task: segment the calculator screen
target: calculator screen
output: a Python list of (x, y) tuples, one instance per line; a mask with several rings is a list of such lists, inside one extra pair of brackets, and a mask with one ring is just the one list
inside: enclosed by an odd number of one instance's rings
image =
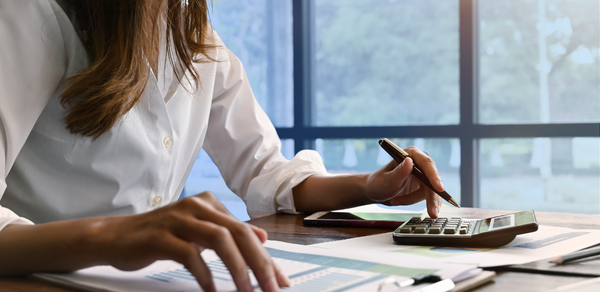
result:
[(512, 226), (514, 226), (514, 214), (509, 214), (504, 216), (492, 218), (491, 222), (491, 226), (490, 230), (493, 230), (507, 227)]
[(484, 219), (480, 221), (481, 223), (478, 232), (481, 233), (492, 231), (500, 230), (508, 228), (534, 223), (536, 222), (533, 211), (520, 211), (522, 212), (513, 213)]

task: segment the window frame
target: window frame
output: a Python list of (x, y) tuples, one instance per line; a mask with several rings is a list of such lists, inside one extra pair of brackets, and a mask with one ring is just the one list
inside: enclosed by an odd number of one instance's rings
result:
[(480, 139), (489, 138), (584, 137), (600, 137), (600, 123), (570, 123), (493, 125), (479, 124), (477, 115), (479, 54), (478, 45), (478, 0), (459, 0), (459, 51), (460, 120), (458, 125), (406, 126), (327, 127), (311, 126), (314, 109), (312, 98), (314, 94), (314, 42), (312, 38), (315, 34), (314, 23), (314, 0), (292, 0), (293, 32), (293, 83), (294, 127), (276, 127), (280, 139), (293, 139), (295, 152), (305, 149), (315, 149), (314, 141), (319, 138), (324, 139), (363, 139), (367, 138), (378, 139), (383, 137), (400, 138), (456, 138), (460, 139), (461, 157), (460, 171), (461, 205), (465, 207), (480, 207), (478, 159)]

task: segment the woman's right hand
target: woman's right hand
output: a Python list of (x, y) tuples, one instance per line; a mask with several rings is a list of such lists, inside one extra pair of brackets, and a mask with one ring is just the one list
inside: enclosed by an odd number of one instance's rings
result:
[(289, 286), (289, 280), (273, 261), (262, 245), (267, 238), (267, 233), (262, 229), (240, 221), (233, 217), (211, 193), (203, 193), (196, 196), (183, 199), (173, 204), (142, 214), (130, 216), (104, 217), (88, 227), (84, 237), (90, 246), (99, 252), (100, 260), (121, 270), (135, 270), (140, 269), (158, 260), (170, 259), (181, 263), (197, 280), (204, 291), (216, 291), (210, 270), (200, 255), (200, 251), (205, 248), (214, 250), (228, 268), (239, 291), (254, 291), (246, 268), (251, 268), (260, 286), (263, 291), (277, 291), (279, 287)]

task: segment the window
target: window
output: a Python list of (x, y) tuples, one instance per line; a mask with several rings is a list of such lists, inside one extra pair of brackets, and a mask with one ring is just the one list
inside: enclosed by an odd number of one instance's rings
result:
[[(276, 127), (291, 127), (293, 123), (293, 78), (292, 21), (292, 6), (291, 1), (279, 0), (254, 0), (250, 1), (230, 0), (214, 0), (210, 18), (212, 25), (227, 46), (243, 63), (255, 96)], [(188, 197), (206, 191), (213, 193), (234, 216), (241, 220), (249, 220), (244, 202), (228, 189), (217, 168), (205, 151), (201, 150), (187, 180), (181, 197)], [(282, 153), (291, 160), (294, 154), (294, 142), (290, 139), (282, 139)]]
[[(256, 96), (276, 125), (279, 135), (287, 144), (288, 155), (306, 148), (319, 150), (330, 172), (368, 172), (377, 170), (387, 158), (378, 148), (377, 139), (387, 137), (405, 147), (414, 145), (427, 150), (436, 161), (448, 192), (464, 206), (509, 209), (533, 209), (541, 211), (600, 213), (600, 26), (598, 0), (458, 0), (454, 1), (358, 0), (272, 0), (252, 1), (252, 6), (241, 0), (215, 0), (213, 22), (228, 46), (244, 62)], [(284, 118), (277, 116), (285, 109)]]

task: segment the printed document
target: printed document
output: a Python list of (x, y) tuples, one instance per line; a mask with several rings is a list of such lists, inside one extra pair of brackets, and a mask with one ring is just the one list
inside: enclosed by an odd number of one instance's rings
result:
[[(405, 261), (391, 258), (385, 255), (373, 255), (360, 252), (344, 252), (275, 241), (267, 241), (264, 245), (274, 260), (291, 279), (292, 285), (284, 290), (289, 292), (298, 291), (377, 291), (381, 282), (392, 277), (400, 282), (422, 274), (436, 274), (444, 278), (457, 281), (463, 278), (477, 275), (481, 270), (474, 265), (464, 264), (449, 264), (424, 258), (417, 261)], [(143, 269), (129, 272), (121, 271), (109, 266), (97, 266), (66, 274), (46, 273), (36, 273), (34, 277), (89, 291), (142, 291), (146, 292), (161, 291), (202, 291), (195, 279), (181, 264), (171, 261), (158, 261)], [(237, 291), (227, 269), (213, 250), (206, 250), (201, 253), (204, 260), (210, 268), (218, 291)], [(260, 291), (256, 281), (249, 270), (255, 288)], [(413, 291), (424, 286), (413, 286), (406, 291)], [(388, 292), (395, 289), (383, 289)]]
[(383, 253), (402, 262), (420, 261), (425, 259), (448, 263), (454, 263), (473, 264), (483, 268), (488, 267), (521, 264), (566, 254), (581, 249), (600, 243), (600, 230), (578, 230), (567, 228), (540, 225), (538, 231), (519, 235), (508, 245), (498, 248), (464, 248), (432, 246), (418, 246), (398, 245), (394, 244), (391, 232), (387, 233), (350, 239), (311, 245), (315, 247), (339, 250), (344, 250), (348, 253), (360, 252)]

